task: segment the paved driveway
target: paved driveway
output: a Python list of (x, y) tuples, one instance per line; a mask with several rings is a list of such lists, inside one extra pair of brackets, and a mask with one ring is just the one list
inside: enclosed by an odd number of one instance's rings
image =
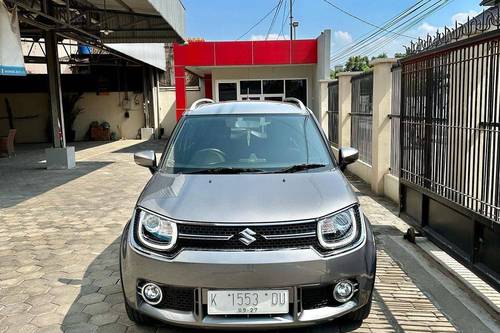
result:
[[(130, 215), (138, 194), (150, 176), (149, 171), (134, 165), (132, 153), (145, 148), (160, 150), (164, 142), (153, 143), (128, 140), (105, 144), (77, 144), (77, 168), (69, 171), (46, 171), (43, 164), (43, 146), (22, 147), (17, 156), (11, 159), (0, 159), (0, 332), (189, 332), (184, 329), (174, 329), (160, 326), (137, 327), (126, 317), (120, 288), (118, 262), (119, 236)], [(365, 185), (354, 180), (364, 208), (374, 225), (378, 243), (378, 274), (376, 285), (374, 306), (370, 318), (362, 324), (338, 322), (315, 330), (327, 332), (393, 332), (430, 331), (449, 332), (457, 330), (484, 332), (491, 331), (454, 293), (439, 284), (446, 278), (430, 268), (426, 259), (416, 254), (416, 249), (401, 240), (401, 233), (408, 227), (394, 215), (394, 206), (382, 199), (371, 197)]]

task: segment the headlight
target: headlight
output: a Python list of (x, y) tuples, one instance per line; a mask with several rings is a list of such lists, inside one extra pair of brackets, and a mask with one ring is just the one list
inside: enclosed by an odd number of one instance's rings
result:
[(337, 249), (351, 244), (356, 238), (358, 234), (358, 224), (356, 220), (355, 208), (351, 208), (321, 219), (318, 222), (318, 228), (317, 232), (320, 245), (326, 249)]
[(146, 246), (155, 250), (165, 251), (170, 249), (175, 245), (177, 238), (177, 227), (175, 223), (167, 219), (140, 209), (137, 215), (137, 232), (139, 240)]

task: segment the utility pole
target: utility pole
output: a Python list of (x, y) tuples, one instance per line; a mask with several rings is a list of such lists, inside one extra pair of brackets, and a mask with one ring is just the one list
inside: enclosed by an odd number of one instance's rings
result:
[(293, 40), (293, 6), (293, 0), (289, 0), (289, 16), (290, 24), (289, 22), (290, 28), (290, 39)]

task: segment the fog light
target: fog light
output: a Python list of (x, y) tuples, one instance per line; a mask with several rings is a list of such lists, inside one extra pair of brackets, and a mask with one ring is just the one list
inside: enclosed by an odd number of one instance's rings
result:
[(155, 305), (159, 304), (162, 300), (163, 294), (162, 296), (162, 291), (160, 287), (153, 283), (146, 283), (142, 288), (142, 289), (141, 293), (143, 298), (147, 303), (151, 305)]
[(333, 295), (334, 299), (339, 302), (344, 303), (351, 299), (354, 293), (354, 286), (352, 282), (347, 280), (342, 280), (337, 283), (334, 288)]

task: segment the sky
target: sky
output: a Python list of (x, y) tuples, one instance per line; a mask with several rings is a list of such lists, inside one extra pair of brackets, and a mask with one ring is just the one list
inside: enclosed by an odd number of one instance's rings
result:
[[(279, 0), (182, 0), (186, 10), (186, 37), (191, 38), (202, 38), (206, 40), (236, 40), (265, 15), (277, 4)], [(346, 57), (339, 57), (339, 52), (349, 46), (358, 38), (369, 32), (376, 30), (373, 26), (355, 19), (332, 7), (323, 0), (295, 0), (293, 8), (295, 20), (299, 22), (297, 30), (297, 39), (316, 38), (324, 30), (329, 28), (332, 32), (332, 56), (336, 56), (332, 62), (332, 66), (345, 63)], [(413, 37), (425, 36), (429, 33), (435, 33), (438, 28), (442, 31), (444, 26), (454, 26), (455, 19), (462, 23), (469, 16), (475, 16), (484, 9), (479, 4), (482, 0), (440, 0), (447, 1), (447, 5), (433, 14), (426, 17), (412, 29), (404, 33), (407, 37), (396, 36), (395, 40), (382, 47), (376, 47), (358, 54), (373, 56), (383, 53), (393, 57), (394, 53), (404, 51), (403, 45), (408, 45)], [(332, 3), (370, 23), (380, 26), (388, 20), (417, 2), (419, 0), (327, 0)], [(240, 40), (265, 39), (273, 17), (274, 12)], [(283, 15), (281, 11), (273, 28), (270, 32), (268, 39), (289, 38), (289, 28), (287, 18), (282, 30)]]

